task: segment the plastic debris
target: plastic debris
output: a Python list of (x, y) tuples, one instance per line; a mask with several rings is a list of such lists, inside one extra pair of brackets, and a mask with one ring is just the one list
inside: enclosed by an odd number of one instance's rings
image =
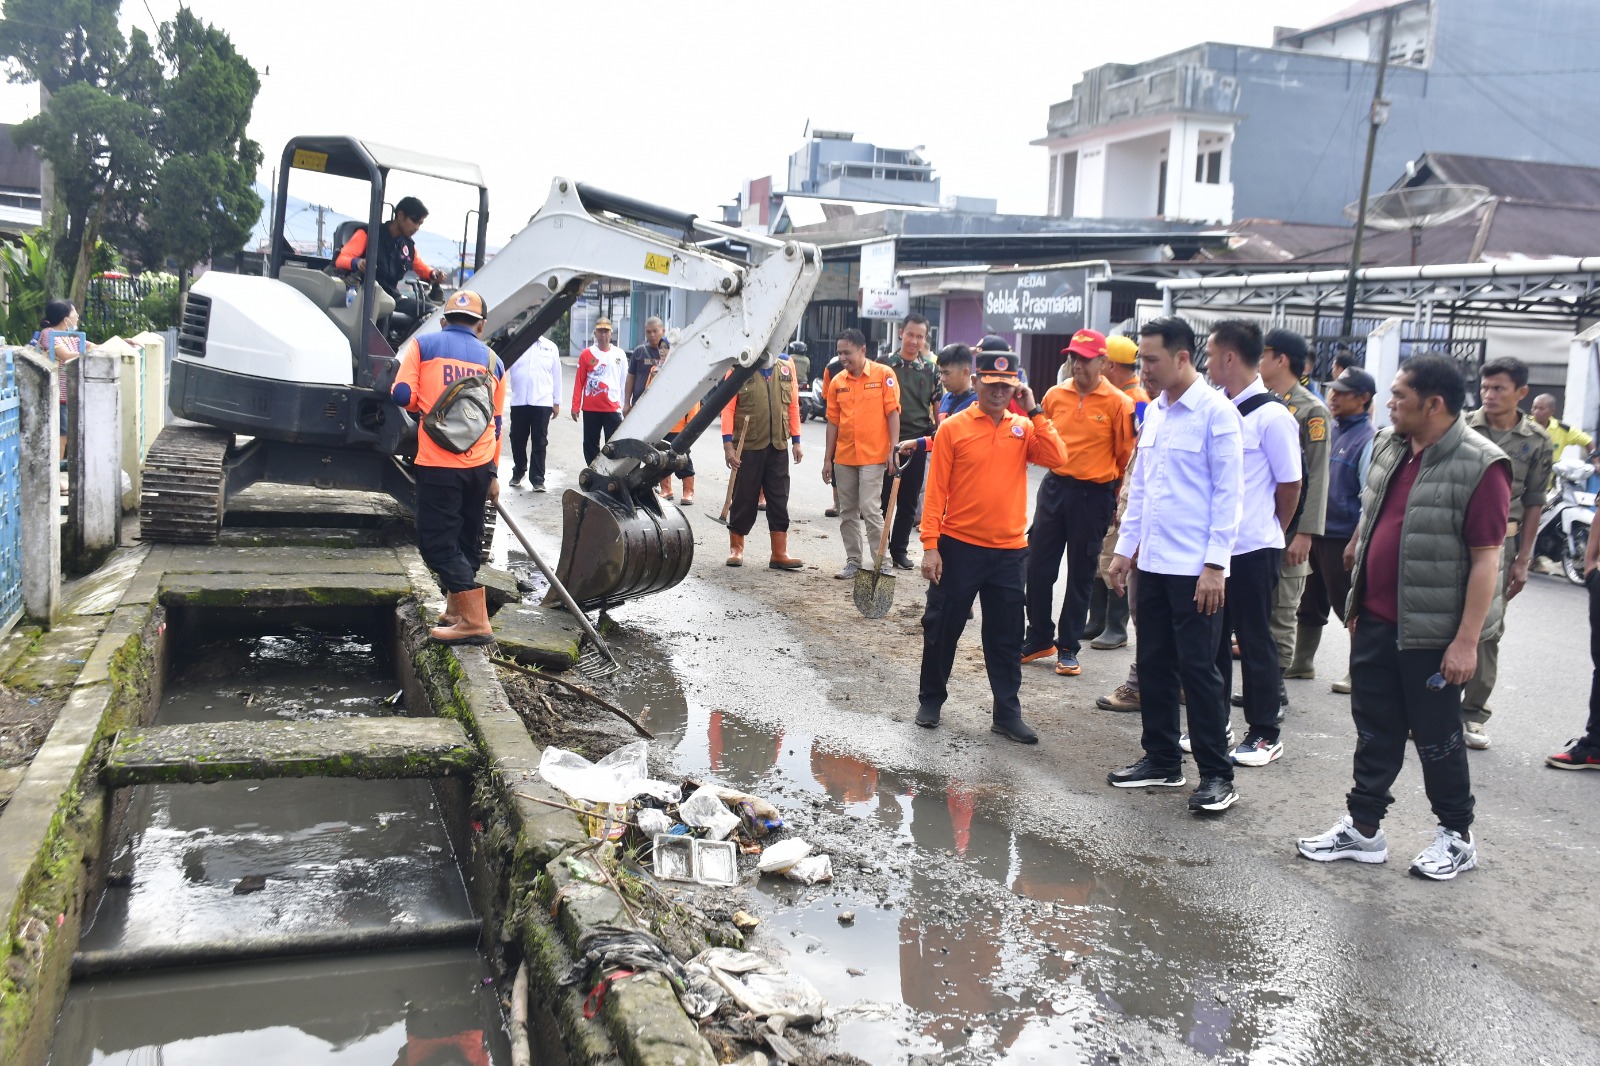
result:
[(808, 885), (832, 880), (833, 875), (830, 857), (824, 854), (809, 856), (794, 864), (784, 871), (782, 875), (787, 879)]
[(781, 873), (793, 866), (812, 852), (812, 844), (798, 837), (792, 837), (767, 846), (758, 861), (757, 868), (762, 873)]
[(670, 833), (674, 826), (674, 820), (663, 811), (653, 808), (642, 808), (636, 814), (635, 823), (641, 832), (648, 837), (654, 837), (658, 835)]
[(780, 1018), (789, 1024), (812, 1022), (822, 1019), (827, 1003), (814, 986), (803, 977), (789, 973), (770, 961), (753, 953), (726, 948), (711, 948), (695, 957), (686, 969), (693, 974), (699, 966), (743, 1009), (762, 1018)]
[(573, 752), (552, 746), (544, 749), (538, 772), (544, 780), (573, 798), (596, 803), (624, 803), (642, 794), (648, 794), (664, 802), (675, 803), (681, 799), (681, 788), (649, 777), (646, 740), (624, 745), (594, 763)]
[(780, 811), (768, 801), (760, 797), (730, 789), (718, 787), (716, 791), (720, 799), (739, 813), (741, 821), (752, 836), (762, 837), (774, 830), (783, 828), (784, 822)]
[(710, 840), (723, 840), (740, 825), (739, 817), (728, 810), (714, 789), (708, 786), (703, 786), (680, 804), (679, 817), (689, 825), (705, 828)]
[(695, 840), (694, 845), (695, 879), (701, 884), (719, 887), (731, 887), (737, 883), (737, 858), (735, 848), (731, 842)]
[(675, 958), (655, 936), (643, 930), (601, 925), (584, 934), (578, 943), (583, 955), (560, 982), (565, 985), (582, 983), (584, 987), (593, 987), (608, 971), (619, 967), (637, 972), (653, 971), (662, 973), (672, 985), (684, 1009), (693, 1017), (704, 1018), (714, 1013), (727, 998), (722, 988), (703, 970), (698, 973), (688, 969)]
[(659, 834), (654, 837), (654, 848), (652, 856), (652, 866), (657, 877), (664, 880), (694, 881), (694, 840), (688, 837)]

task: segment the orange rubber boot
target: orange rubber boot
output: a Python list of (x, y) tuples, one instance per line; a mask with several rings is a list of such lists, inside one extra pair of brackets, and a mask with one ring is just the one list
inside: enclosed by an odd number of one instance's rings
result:
[(440, 627), (448, 627), (457, 625), (460, 620), (460, 611), (457, 593), (447, 593), (447, 605), (436, 621), (436, 625)]
[(771, 532), (771, 557), (769, 561), (769, 568), (780, 570), (796, 570), (803, 567), (803, 562), (788, 555), (787, 550), (788, 532)]
[(694, 498), (695, 478), (691, 476), (683, 479), (682, 498), (682, 503), (687, 505), (694, 503)]
[(494, 642), (493, 631), (489, 621), (484, 590), (481, 586), (457, 595), (457, 603), (461, 616), (460, 621), (452, 626), (431, 629), (430, 638), (436, 642), (452, 645), (488, 645)]
[(730, 553), (726, 561), (726, 565), (732, 567), (738, 567), (743, 565), (743, 556), (745, 540), (745, 536), (730, 531), (729, 537), (730, 541)]

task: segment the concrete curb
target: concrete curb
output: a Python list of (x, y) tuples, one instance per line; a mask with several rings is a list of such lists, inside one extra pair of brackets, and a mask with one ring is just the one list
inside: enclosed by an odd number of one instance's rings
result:
[[(588, 859), (573, 854), (590, 843), (576, 816), (515, 794), (519, 792), (556, 802), (569, 802), (566, 796), (537, 778), (541, 752), (507, 698), (488, 653), (482, 648), (448, 648), (427, 642), (424, 618), (431, 621), (434, 603), (404, 604), (399, 610), (403, 640), (437, 714), (456, 718), (485, 751), (493, 811), (475, 811), (486, 823), (475, 843), (481, 849), (502, 841), (499, 853), (487, 856), (506, 888), (499, 919), (501, 943), (514, 942), (529, 964), (534, 1025), (547, 1037), (558, 1037), (573, 1064), (626, 1062), (630, 1066), (715, 1066), (715, 1055), (663, 976), (654, 973), (612, 985), (597, 1020), (583, 1018), (582, 1001), (589, 990), (562, 983), (578, 955), (578, 941), (589, 930), (603, 924), (632, 926), (615, 894), (582, 874)], [(411, 553), (400, 548), (402, 562)]]

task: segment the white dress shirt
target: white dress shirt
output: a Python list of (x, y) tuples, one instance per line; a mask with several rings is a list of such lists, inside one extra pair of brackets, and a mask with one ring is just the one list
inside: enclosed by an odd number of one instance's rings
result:
[(562, 392), (562, 370), (556, 345), (546, 337), (540, 337), (509, 369), (510, 386), (508, 402), (510, 406), (555, 407)]
[(1115, 551), (1118, 555), (1137, 558), (1138, 569), (1157, 574), (1198, 577), (1207, 564), (1227, 569), (1234, 550), (1239, 518), (1242, 462), (1240, 417), (1228, 398), (1199, 377), (1177, 400), (1169, 402), (1165, 392), (1148, 406), (1137, 449), (1128, 499)]
[[(1234, 555), (1270, 548), (1284, 548), (1285, 540), (1276, 516), (1276, 488), (1281, 484), (1301, 479), (1301, 456), (1298, 424), (1286, 404), (1268, 400), (1243, 417), (1242, 447), (1243, 455), (1239, 525), (1234, 548)], [(1269, 393), (1259, 375), (1232, 400), (1236, 408), (1251, 397)]]

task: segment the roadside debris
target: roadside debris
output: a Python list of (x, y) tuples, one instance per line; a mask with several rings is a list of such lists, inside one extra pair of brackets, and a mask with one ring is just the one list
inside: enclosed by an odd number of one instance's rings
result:
[(639, 795), (649, 795), (666, 803), (677, 803), (681, 798), (681, 790), (678, 786), (650, 778), (647, 759), (648, 745), (643, 740), (621, 746), (593, 764), (574, 752), (551, 746), (544, 749), (538, 773), (548, 783), (575, 798), (596, 803), (625, 804)]
[(782, 1018), (786, 1024), (813, 1023), (822, 1019), (826, 1004), (822, 996), (810, 982), (801, 976), (789, 973), (774, 963), (754, 953), (727, 948), (711, 948), (692, 959), (685, 968), (691, 974), (704, 973), (724, 989), (739, 1007), (762, 1018)]

